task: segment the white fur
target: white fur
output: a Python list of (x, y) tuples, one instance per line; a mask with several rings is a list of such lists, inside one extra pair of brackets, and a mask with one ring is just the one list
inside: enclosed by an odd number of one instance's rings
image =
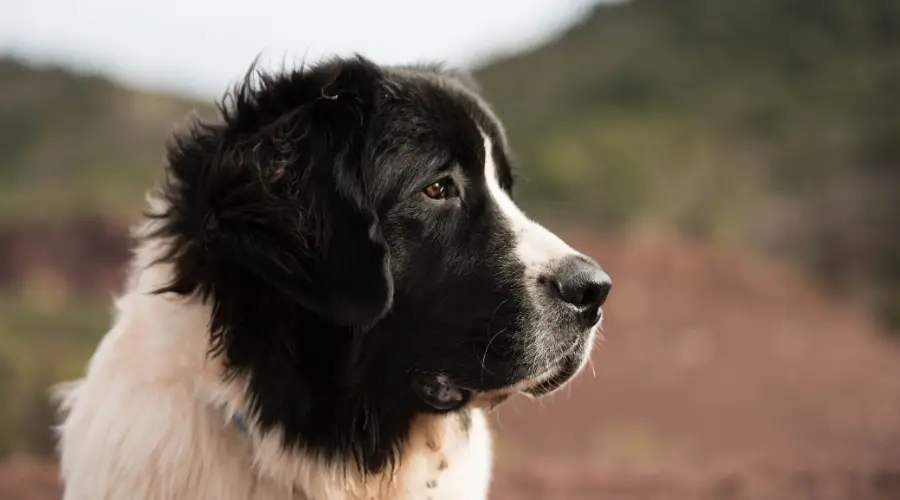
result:
[(484, 142), (485, 160), (485, 175), (488, 191), (512, 229), (516, 239), (516, 256), (526, 267), (528, 278), (534, 278), (548, 270), (550, 265), (564, 257), (579, 253), (553, 233), (528, 217), (500, 186), (493, 156), (493, 144), (490, 138), (482, 133)]
[(243, 435), (229, 420), (234, 413), (246, 411), (242, 383), (223, 383), (221, 362), (207, 357), (209, 308), (196, 300), (179, 300), (147, 293), (171, 278), (168, 265), (148, 265), (161, 249), (160, 243), (145, 243), (136, 254), (127, 290), (117, 302), (115, 323), (97, 348), (83, 379), (57, 387), (65, 417), (59, 428), (61, 466), (65, 487), (64, 500), (418, 500), (485, 499), (490, 479), (491, 443), (487, 424), (481, 410), (473, 409), (468, 433), (463, 432), (458, 416), (423, 416), (416, 421), (393, 476), (361, 477), (349, 471), (346, 475), (310, 456), (281, 451), (277, 433), (261, 435), (253, 429)]

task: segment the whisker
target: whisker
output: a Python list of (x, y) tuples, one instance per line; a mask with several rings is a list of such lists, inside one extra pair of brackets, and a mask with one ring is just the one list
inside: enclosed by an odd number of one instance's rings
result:
[[(481, 368), (482, 381), (486, 372), (493, 375), (495, 374), (486, 368), (486, 357), (493, 342), (500, 335), (507, 330), (503, 328), (491, 337), (488, 342), (480, 360)], [(505, 298), (495, 309), (491, 315), (487, 327), (489, 332), (494, 319), (502, 306), (509, 300)]]
[(500, 335), (506, 331), (505, 327), (499, 331), (491, 337), (486, 347), (483, 355), (480, 360), (481, 364), (482, 372), (482, 378), (485, 372), (487, 372), (493, 375), (493, 374), (486, 366), (486, 357), (489, 351), (491, 345), (496, 338)]

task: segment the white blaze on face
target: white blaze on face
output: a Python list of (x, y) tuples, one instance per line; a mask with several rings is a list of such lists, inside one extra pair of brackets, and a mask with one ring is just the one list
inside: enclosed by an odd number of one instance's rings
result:
[(554, 265), (562, 258), (580, 254), (554, 234), (528, 217), (524, 213), (501, 187), (493, 155), (494, 143), (482, 132), (484, 140), (485, 160), (485, 174), (487, 189), (500, 211), (501, 215), (514, 235), (514, 248), (515, 256), (525, 267), (525, 290), (533, 308), (534, 316), (529, 314), (521, 319), (529, 322), (521, 340), (527, 362), (533, 367), (536, 376), (546, 371), (559, 353), (559, 346), (556, 337), (557, 320), (560, 308), (556, 307), (551, 296), (547, 294), (538, 278), (553, 272)]
[(482, 133), (484, 139), (485, 161), (485, 174), (488, 191), (500, 210), (515, 235), (515, 249), (516, 255), (526, 268), (526, 277), (533, 278), (549, 270), (551, 265), (563, 257), (580, 254), (556, 235), (532, 220), (522, 211), (500, 186), (496, 167), (493, 156), (493, 144), (489, 137)]

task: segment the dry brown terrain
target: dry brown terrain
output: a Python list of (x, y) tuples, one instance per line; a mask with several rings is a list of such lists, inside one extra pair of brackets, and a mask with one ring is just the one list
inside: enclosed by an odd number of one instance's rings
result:
[(797, 275), (741, 254), (652, 232), (604, 242), (588, 237), (572, 238), (606, 267), (615, 280), (604, 327), (607, 340), (594, 355), (594, 372), (585, 373), (569, 390), (540, 405), (522, 400), (501, 410), (498, 421), (501, 439), (495, 497), (501, 499), (837, 499), (900, 498), (900, 352), (860, 309), (837, 298), (825, 298)]
[(123, 275), (122, 266), (129, 255), (129, 242), (125, 229), (100, 217), (83, 217), (63, 222), (54, 221), (29, 224), (0, 230), (0, 289), (12, 287), (27, 281), (37, 274), (50, 274), (69, 289), (81, 293), (105, 296), (109, 291), (119, 286)]
[[(568, 390), (540, 403), (515, 398), (496, 414), (498, 467), (493, 496), (496, 500), (611, 499), (619, 500), (744, 499), (900, 499), (900, 346), (892, 344), (863, 311), (840, 296), (826, 298), (798, 275), (735, 251), (714, 248), (653, 230), (624, 237), (605, 239), (572, 233), (574, 244), (597, 258), (614, 278), (614, 289), (607, 307), (606, 339), (595, 354), (593, 364)], [(0, 500), (59, 499), (54, 465), (19, 457), (0, 465)], [(105, 281), (124, 253), (113, 249), (109, 265), (97, 270)]]

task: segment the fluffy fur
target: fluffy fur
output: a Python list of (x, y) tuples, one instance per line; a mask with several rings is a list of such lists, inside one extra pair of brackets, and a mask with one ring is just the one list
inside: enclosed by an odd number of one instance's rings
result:
[[(99, 345), (83, 379), (59, 387), (64, 418), (59, 428), (65, 500), (108, 499), (410, 499), (479, 499), (487, 496), (490, 473), (490, 440), (483, 412), (517, 391), (541, 396), (563, 385), (584, 367), (611, 283), (595, 263), (525, 216), (512, 201), (513, 174), (503, 129), (468, 77), (436, 66), (383, 67), (357, 56), (273, 75), (254, 72), (222, 103), (220, 123), (196, 123), (170, 144), (165, 178), (136, 234), (137, 246), (125, 294), (118, 301), (114, 325)], [(248, 422), (245, 432), (232, 422), (236, 415)]]

